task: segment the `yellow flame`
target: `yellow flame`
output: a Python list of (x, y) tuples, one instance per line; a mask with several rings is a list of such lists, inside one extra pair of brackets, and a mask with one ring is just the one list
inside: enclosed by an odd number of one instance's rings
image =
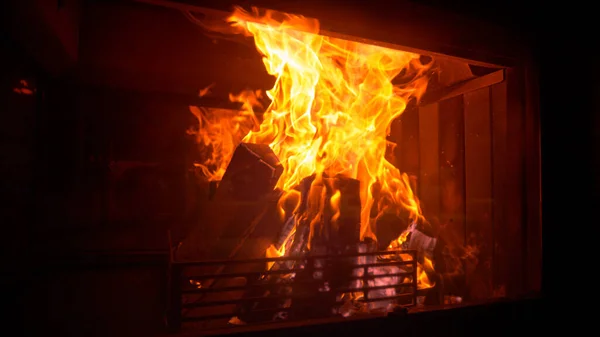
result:
[[(293, 242), (293, 238), (295, 233), (296, 228), (294, 227), (286, 237), (283, 243), (279, 249), (275, 247), (276, 246), (272, 244), (267, 248), (266, 253), (266, 257), (268, 258), (272, 258), (285, 256), (286, 251), (286, 247)], [(270, 270), (274, 264), (274, 262), (267, 262), (267, 270)]]
[[(268, 73), (276, 77), (275, 86), (266, 92), (272, 103), (266, 108), (260, 128), (253, 130), (244, 138), (245, 142), (268, 144), (281, 160), (284, 170), (276, 186), (285, 191), (294, 188), (304, 178), (313, 174), (326, 173), (329, 177), (338, 174), (359, 180), (361, 184), (361, 238), (368, 236), (374, 237), (369, 221), (371, 207), (374, 201), (370, 191), (373, 184), (380, 182), (382, 198), (390, 202), (381, 203), (380, 209), (407, 210), (411, 218), (418, 218), (421, 214), (418, 202), (411, 189), (408, 177), (385, 159), (386, 146), (391, 122), (403, 113), (410, 98), (419, 98), (426, 88), (427, 78), (421, 75), (428, 68), (419, 62), (419, 55), (407, 52), (319, 35), (318, 21), (287, 14), (279, 18), (271, 11), (259, 17), (237, 8), (227, 20), (233, 27), (252, 37), (258, 50), (263, 56), (263, 62)], [(256, 97), (246, 92), (246, 112), (253, 113), (252, 107), (256, 105)], [(406, 79), (402, 85), (391, 84), (397, 76)]]
[(399, 247), (401, 247), (404, 242), (406, 242), (407, 238), (410, 233), (409, 231), (405, 231), (401, 233), (401, 234), (398, 238), (391, 242), (388, 248), (389, 249), (393, 249)]
[(332, 223), (334, 223), (335, 224), (340, 216), (341, 213), (340, 206), (341, 193), (338, 189), (332, 196), (330, 199), (330, 204), (331, 208), (334, 213), (331, 219)]
[[(410, 99), (419, 99), (426, 89), (428, 77), (424, 75), (429, 66), (422, 64), (417, 54), (319, 35), (319, 21), (305, 17), (268, 11), (261, 14), (255, 8), (252, 14), (237, 7), (227, 21), (229, 26), (211, 27), (215, 31), (242, 33), (253, 38), (258, 52), (262, 55), (265, 70), (276, 79), (273, 87), (265, 93), (271, 102), (265, 109), (261, 104), (262, 92), (249, 90), (230, 96), (230, 100), (243, 103), (243, 110), (234, 121), (233, 129), (225, 137), (232, 138), (248, 130), (240, 128), (242, 121), (249, 123), (252, 129), (243, 138), (243, 142), (268, 144), (283, 164), (283, 172), (276, 185), (285, 192), (278, 205), (281, 217), (285, 219), (288, 200), (293, 200), (295, 211), (300, 200), (298, 192), (290, 193), (306, 177), (316, 175), (309, 192), (304, 218), (310, 220), (308, 246), (320, 222), (320, 216), (325, 208), (327, 188), (323, 185), (323, 177), (340, 175), (360, 181), (361, 215), (360, 238), (370, 237), (376, 239), (371, 226), (371, 209), (374, 204), (378, 212), (393, 212), (407, 214), (410, 219), (417, 220), (422, 216), (419, 202), (411, 187), (409, 177), (400, 171), (385, 158), (391, 122), (403, 113)], [(197, 131), (202, 144), (216, 144), (218, 154), (203, 164), (205, 173), (216, 179), (221, 177), (234, 150), (231, 140), (222, 141), (212, 137), (209, 129), (208, 135)], [(433, 271), (433, 264), (426, 257), (423, 264), (417, 264), (418, 285), (421, 289), (434, 286), (427, 276), (427, 271)], [(287, 245), (294, 239), (295, 227), (279, 248), (272, 245), (266, 250), (267, 257), (285, 256)], [(329, 200), (334, 222), (340, 215), (341, 194), (338, 189)], [(406, 232), (392, 242), (391, 248), (400, 247), (410, 233)], [(264, 109), (261, 123), (255, 116), (256, 107)], [(198, 118), (201, 125), (208, 125), (203, 116), (192, 111)], [(372, 195), (373, 188), (377, 186), (377, 201)], [(219, 127), (212, 133), (224, 132)]]

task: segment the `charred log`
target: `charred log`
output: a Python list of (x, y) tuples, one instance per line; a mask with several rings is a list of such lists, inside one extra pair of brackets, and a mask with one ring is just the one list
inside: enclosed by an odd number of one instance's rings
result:
[(379, 250), (386, 250), (389, 246), (392, 241), (396, 239), (401, 235), (403, 231), (407, 229), (408, 225), (406, 221), (397, 215), (392, 213), (384, 213), (375, 218), (375, 232), (377, 239), (377, 245)]
[[(240, 236), (244, 237), (244, 233), (254, 232), (251, 227), (253, 220), (266, 211), (277, 199), (277, 194), (273, 195), (274, 187), (283, 170), (276, 156), (267, 145), (242, 143), (236, 149), (225, 173), (215, 192), (207, 212), (196, 226), (181, 243), (177, 255), (178, 259), (198, 260), (205, 259), (225, 259), (232, 258), (233, 249), (239, 245)], [(255, 251), (244, 257), (261, 257), (268, 245), (262, 249), (259, 245)], [(278, 226), (278, 223), (261, 224), (261, 226)], [(276, 233), (278, 229), (272, 228), (272, 233)]]
[(236, 149), (218, 187), (215, 197), (217, 199), (231, 199), (243, 201), (251, 201), (267, 194), (273, 190), (283, 170), (278, 158), (268, 145), (247, 143), (242, 143)]
[[(263, 257), (268, 247), (275, 242), (277, 233), (282, 225), (277, 209), (277, 202), (281, 193), (273, 189), (282, 172), (282, 168), (276, 156), (267, 145), (253, 144), (240, 144), (236, 149), (225, 173), (215, 192), (208, 211), (199, 224), (181, 243), (176, 256), (177, 260), (231, 260)], [(214, 288), (251, 285), (259, 281), (260, 272), (266, 267), (263, 263), (205, 267), (189, 272), (198, 274), (243, 273), (249, 275), (244, 279), (228, 278), (203, 281), (202, 286)], [(241, 299), (245, 294), (244, 290), (206, 294), (198, 297), (197, 301), (215, 301)], [(225, 313), (235, 314), (239, 307), (222, 308)]]
[[(335, 258), (335, 255), (356, 251), (360, 236), (360, 215), (361, 210), (360, 193), (360, 181), (340, 176), (334, 177), (310, 177), (304, 180), (300, 186), (301, 193), (300, 218), (298, 225), (298, 230), (300, 235), (310, 234), (308, 238), (302, 236), (302, 242), (307, 245), (308, 257), (307, 262), (302, 272), (297, 273), (294, 284), (293, 291), (296, 298), (292, 303), (294, 314), (302, 318), (311, 318), (331, 315), (337, 305), (336, 289), (350, 287), (349, 280), (353, 272), (356, 261), (350, 258)], [(334, 258), (310, 258), (310, 256), (330, 255)], [(292, 250), (301, 251), (301, 247), (297, 246)]]

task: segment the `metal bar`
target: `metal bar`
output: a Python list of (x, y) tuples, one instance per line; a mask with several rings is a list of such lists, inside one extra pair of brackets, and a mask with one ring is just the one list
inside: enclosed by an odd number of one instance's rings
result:
[(501, 83), (505, 79), (504, 69), (501, 69), (486, 75), (467, 80), (451, 85), (451, 86), (442, 88), (438, 90), (426, 91), (418, 105), (420, 106), (427, 105), (448, 99), (454, 97), (479, 89), (491, 86), (498, 83)]
[(413, 286), (415, 290), (413, 296), (413, 304), (416, 305), (417, 303), (417, 290), (418, 292), (417, 266), (416, 260), (413, 260), (413, 277), (412, 275), (413, 281), (412, 279)]
[(410, 261), (403, 261), (383, 262), (378, 262), (374, 263), (357, 265), (356, 267), (353, 267), (353, 269), (367, 268), (374, 267), (398, 266), (400, 266), (412, 265), (413, 260), (408, 260)]
[(384, 255), (407, 254), (411, 255), (414, 258), (416, 251), (410, 250), (390, 250), (388, 251), (384, 251), (360, 253), (349, 253), (333, 255), (312, 255), (300, 256), (278, 257), (251, 259), (227, 260), (188, 261), (176, 261), (173, 263), (184, 266), (200, 266), (219, 265), (221, 264), (226, 265), (252, 263), (260, 263), (286, 261), (296, 261), (320, 259), (340, 259), (350, 257), (370, 256), (377, 255)]
[(408, 286), (412, 287), (414, 285), (411, 283), (400, 283), (398, 284), (393, 284), (381, 286), (376, 286), (360, 288), (345, 288), (335, 289), (336, 292), (344, 293), (348, 292), (367, 291), (381, 290), (384, 289), (395, 288), (404, 286)]
[[(227, 278), (240, 278), (238, 277), (246, 278), (261, 275), (286, 274), (292, 273), (303, 272), (307, 269), (291, 269), (289, 270), (274, 270), (260, 272), (246, 273), (239, 273), (217, 274), (208, 274), (189, 277), (192, 279), (204, 279)], [(409, 276), (413, 275), (413, 271), (403, 272), (389, 274), (375, 275), (369, 275), (368, 278), (371, 279), (384, 277), (401, 276)], [(362, 279), (365, 276), (353, 276), (348, 278), (348, 280)], [(322, 267), (317, 268), (313, 267), (310, 271), (320, 271), (327, 269)]]
[(381, 301), (390, 300), (395, 300), (410, 297), (408, 296), (412, 297), (414, 295), (411, 293), (407, 293), (405, 294), (398, 295), (392, 296), (383, 297), (368, 299), (360, 299), (357, 301), (365, 302), (365, 303)]
[[(196, 302), (186, 303), (182, 305), (182, 308), (191, 308), (219, 306), (236, 304), (240, 304), (248, 302), (258, 302), (263, 301), (269, 299), (280, 299), (280, 295), (276, 297), (259, 297), (245, 298), (230, 300), (211, 301), (203, 302)], [(291, 296), (281, 296), (281, 299), (292, 298)]]
[(368, 288), (368, 267), (364, 266), (363, 267), (363, 272), (361, 280), (362, 280), (363, 284), (363, 296), (366, 298), (368, 298), (368, 294), (369, 292), (367, 288)]
[[(229, 300), (211, 301), (205, 302), (195, 302), (182, 304), (182, 308), (214, 307), (218, 306), (240, 304), (250, 302), (259, 302), (267, 300), (282, 300), (289, 299), (293, 300), (302, 299), (310, 299), (312, 298), (317, 299), (320, 297), (317, 292), (317, 295), (311, 296), (302, 296), (286, 295), (263, 297), (254, 297), (237, 299)], [(413, 296), (413, 292), (409, 293), (404, 293), (399, 295), (376, 298), (368, 299), (365, 295), (363, 302), (371, 302), (396, 299), (403, 298), (407, 296)], [(396, 287), (396, 285), (390, 285), (382, 288), (389, 288)], [(336, 303), (340, 304), (345, 302), (341, 301)], [(353, 291), (360, 290), (358, 289), (353, 289)], [(337, 290), (333, 292), (341, 292)]]
[[(232, 273), (214, 274), (206, 274), (195, 276), (189, 278), (196, 279), (207, 279), (220, 278), (218, 279), (225, 278), (233, 278), (244, 277), (244, 278), (263, 275), (275, 275), (295, 273), (304, 271), (304, 269), (294, 268), (296, 269), (282, 270), (270, 270), (259, 272)], [(318, 270), (322, 270), (325, 268), (318, 268)]]
[[(372, 280), (373, 279), (386, 277), (403, 276), (409, 276), (413, 275), (413, 274), (412, 270), (411, 272), (404, 272), (388, 274), (376, 275), (368, 275), (367, 278)], [(351, 276), (353, 277), (349, 277), (348, 280), (360, 279), (364, 277), (362, 276)]]
[(218, 288), (201, 288), (181, 290), (183, 294), (196, 294), (209, 293), (222, 292), (233, 291), (248, 290), (252, 288), (273, 288), (277, 286), (282, 286), (278, 284), (263, 284), (261, 285), (235, 286), (224, 287)]
[(298, 281), (294, 281), (293, 283), (287, 284), (268, 283), (260, 284), (252, 284), (241, 286), (220, 287), (216, 288), (209, 287), (203, 288), (186, 289), (181, 292), (188, 294), (210, 293), (217, 292), (237, 291), (242, 290), (248, 290), (253, 288), (258, 289), (269, 289), (295, 285), (301, 285), (312, 284), (321, 282), (320, 280), (312, 279), (314, 280)]
[[(237, 291), (248, 290), (252, 288), (263, 288), (265, 289), (281, 287), (296, 285), (310, 283), (317, 283), (320, 281), (317, 280), (309, 282), (295, 282), (289, 285), (273, 284), (262, 284), (243, 286), (237, 286), (218, 288), (203, 288), (182, 290), (181, 293), (184, 294), (215, 293), (220, 292)], [(349, 292), (364, 291), (369, 291), (408, 286), (413, 287), (412, 281), (411, 283), (403, 283), (393, 284), (381, 286), (368, 286), (361, 288), (340, 288), (332, 290), (333, 291), (341, 293)], [(382, 275), (383, 278), (388, 275)]]
[[(220, 314), (201, 316), (187, 316), (182, 318), (182, 321), (187, 322), (193, 322), (209, 320), (214, 319), (219, 319), (230, 318), (236, 314), (229, 313), (227, 314)], [(272, 308), (268, 309), (253, 310), (252, 313), (260, 313), (273, 312), (288, 311), (292, 311), (292, 308)], [(264, 322), (267, 323), (269, 322)]]

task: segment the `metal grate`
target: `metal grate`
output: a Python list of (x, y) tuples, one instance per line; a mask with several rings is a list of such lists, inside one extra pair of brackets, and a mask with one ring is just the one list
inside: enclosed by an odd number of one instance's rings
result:
[[(207, 261), (174, 261), (172, 253), (169, 266), (169, 306), (168, 323), (171, 329), (179, 330), (183, 322), (202, 322), (205, 328), (228, 326), (233, 317), (254, 317), (244, 324), (274, 322), (277, 318), (293, 320), (343, 315), (341, 307), (357, 305), (369, 311), (370, 306), (380, 310), (384, 307), (412, 306), (416, 304), (417, 290), (417, 274), (416, 251), (402, 250), (348, 253), (331, 255), (314, 255), (237, 260)], [(267, 269), (267, 262), (280, 267)], [(381, 281), (385, 278), (397, 280), (393, 282)]]

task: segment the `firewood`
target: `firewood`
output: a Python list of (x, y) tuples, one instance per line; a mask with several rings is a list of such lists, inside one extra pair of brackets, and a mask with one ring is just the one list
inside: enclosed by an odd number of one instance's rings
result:
[(423, 258), (426, 257), (430, 260), (434, 258), (434, 252), (438, 239), (427, 235), (417, 228), (419, 227), (415, 221), (404, 231), (409, 233), (406, 240), (402, 245), (402, 249), (412, 250), (416, 250), (418, 253), (418, 259), (420, 263), (423, 263)]
[(396, 239), (401, 235), (403, 231), (407, 229), (407, 223), (404, 219), (397, 215), (393, 213), (381, 213), (375, 220), (375, 232), (377, 239), (377, 245), (379, 250), (386, 250), (392, 241)]
[[(309, 193), (309, 199), (307, 203), (315, 203), (312, 207), (309, 204), (307, 212), (313, 212), (315, 208), (321, 209), (320, 219), (314, 219), (315, 215), (309, 214), (308, 216), (313, 222), (313, 235), (311, 239), (311, 246), (322, 246), (326, 247), (325, 251), (332, 254), (338, 254), (350, 249), (354, 249), (360, 238), (360, 223), (361, 211), (360, 188), (360, 181), (338, 175), (332, 178), (324, 177), (319, 181), (312, 184)], [(338, 210), (333, 209), (331, 205), (331, 200), (335, 193), (339, 193)], [(334, 213), (338, 213), (336, 217)]]
[[(242, 143), (237, 147), (210, 203), (209, 212), (202, 218), (200, 223), (181, 243), (176, 256), (177, 260), (229, 260), (255, 258), (262, 258), (269, 246), (275, 242), (277, 234), (283, 224), (279, 216), (277, 205), (281, 192), (273, 189), (282, 172), (282, 168), (276, 156), (267, 145)], [(247, 280), (239, 284), (239, 279), (204, 280), (202, 287), (220, 287), (237, 286), (256, 282), (265, 267), (263, 263), (257, 263), (187, 269), (190, 274), (221, 273), (246, 273), (250, 275)], [(199, 296), (198, 301), (211, 301), (241, 299), (244, 295), (245, 291), (215, 293)], [(214, 308), (206, 307), (195, 310), (209, 313)], [(233, 316), (240, 307), (233, 306), (229, 309)]]
[[(199, 260), (206, 259), (228, 259), (232, 251), (239, 243), (240, 236), (247, 231), (252, 222), (278, 195), (272, 195), (276, 183), (282, 173), (283, 169), (277, 157), (267, 145), (242, 143), (236, 149), (224, 175), (217, 188), (208, 212), (200, 222), (198, 226), (192, 230), (182, 242), (176, 256), (181, 259)], [(256, 247), (255, 251), (247, 254), (246, 258), (262, 256), (267, 247)], [(270, 233), (277, 233), (276, 229)], [(270, 223), (275, 226), (279, 223)]]
[(233, 198), (234, 200), (251, 201), (264, 195), (273, 190), (283, 170), (278, 158), (268, 145), (247, 143), (241, 143), (236, 149), (218, 187), (215, 197), (217, 199)]

